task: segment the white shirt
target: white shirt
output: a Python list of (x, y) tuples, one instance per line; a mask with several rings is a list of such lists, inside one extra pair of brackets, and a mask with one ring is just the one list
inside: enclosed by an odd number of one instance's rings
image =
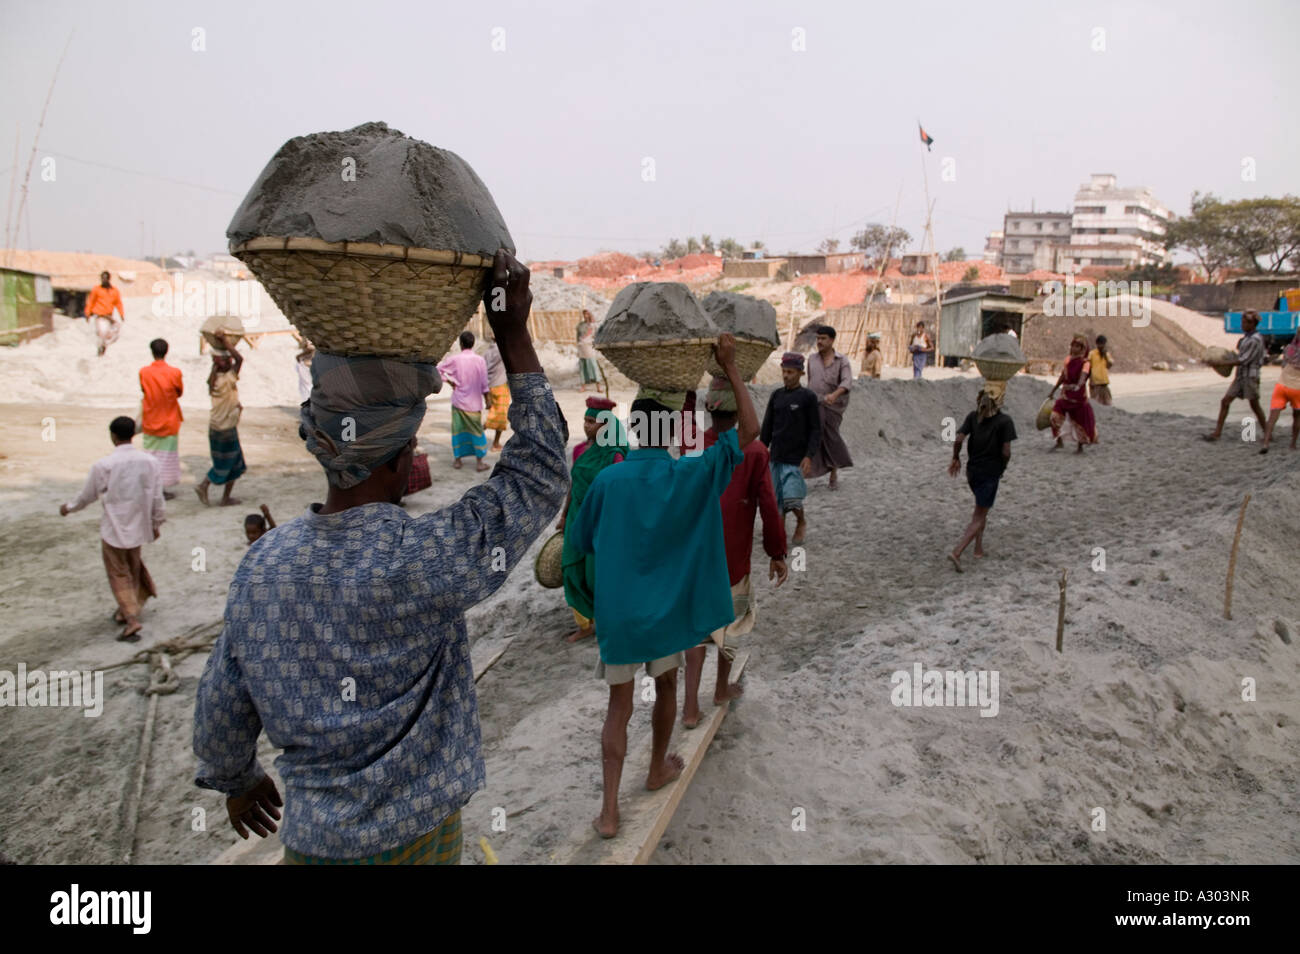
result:
[(109, 545), (122, 549), (132, 549), (154, 540), (153, 533), (165, 520), (160, 463), (153, 457), (129, 443), (116, 446), (112, 453), (95, 462), (79, 495), (67, 504), (69, 513), (81, 510), (97, 498), (102, 498), (103, 513), (100, 528), (101, 536)]

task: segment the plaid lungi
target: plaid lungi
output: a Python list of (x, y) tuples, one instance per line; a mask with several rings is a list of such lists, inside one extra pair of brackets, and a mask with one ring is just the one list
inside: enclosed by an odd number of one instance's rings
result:
[(510, 403), (510, 393), (508, 384), (495, 386), (490, 388), (490, 405), (485, 424), (485, 430), (503, 431), (508, 429), (508, 419), (507, 414)]
[(284, 853), (284, 865), (460, 865), (462, 850), (462, 834), (459, 809), (437, 828), (408, 844), (367, 857), (355, 859), (332, 859), (301, 854), (286, 847)]
[(209, 431), (210, 451), (213, 463), (206, 477), (213, 484), (221, 485), (235, 480), (245, 473), (246, 468), (236, 427), (223, 431)]
[(178, 435), (156, 436), (145, 433), (142, 437), (142, 449), (159, 461), (161, 469), (161, 479), (164, 487), (176, 486), (180, 481), (180, 469), (178, 449)]
[(467, 412), (453, 407), (452, 412), (452, 444), (453, 456), (457, 459), (470, 456), (481, 458), (486, 455), (487, 448), (485, 435), (480, 412)]

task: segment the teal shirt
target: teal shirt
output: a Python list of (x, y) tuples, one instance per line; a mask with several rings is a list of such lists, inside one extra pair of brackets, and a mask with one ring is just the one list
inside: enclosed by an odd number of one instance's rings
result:
[(602, 470), (591, 484), (577, 517), (572, 541), (579, 550), (596, 555), (595, 623), (601, 658), (608, 665), (644, 663), (691, 648), (734, 619), (719, 498), (729, 484), (734, 470), (744, 459), (733, 428), (699, 456), (674, 459), (664, 449), (634, 448), (622, 464)]

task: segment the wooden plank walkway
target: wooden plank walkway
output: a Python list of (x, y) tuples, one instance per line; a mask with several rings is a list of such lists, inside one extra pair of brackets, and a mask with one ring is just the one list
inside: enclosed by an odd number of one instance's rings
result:
[[(589, 819), (584, 819), (584, 834), (569, 845), (555, 851), (554, 862), (561, 864), (644, 864), (650, 859), (684, 795), (710, 744), (730, 709), (730, 704), (715, 707), (712, 702), (717, 670), (716, 655), (711, 651), (706, 658), (699, 694), (704, 719), (694, 730), (684, 730), (680, 724), (681, 696), (684, 685), (684, 669), (679, 676), (678, 717), (669, 751), (678, 753), (686, 763), (681, 776), (671, 784), (653, 792), (644, 790), (644, 780), (648, 772), (651, 738), (649, 722), (645, 723), (635, 735), (630, 732), (620, 794), (620, 832), (614, 839), (601, 839), (591, 827)], [(742, 651), (732, 665), (731, 683), (739, 681), (750, 654)]]

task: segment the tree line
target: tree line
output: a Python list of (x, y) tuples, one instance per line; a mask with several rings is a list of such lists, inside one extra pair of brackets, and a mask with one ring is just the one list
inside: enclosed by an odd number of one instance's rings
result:
[(1258, 274), (1300, 270), (1300, 198), (1289, 196), (1224, 201), (1209, 193), (1193, 192), (1190, 213), (1175, 219), (1169, 226), (1165, 236), (1166, 248), (1188, 251), (1206, 271), (1208, 281), (1214, 282), (1228, 268), (1238, 268)]

